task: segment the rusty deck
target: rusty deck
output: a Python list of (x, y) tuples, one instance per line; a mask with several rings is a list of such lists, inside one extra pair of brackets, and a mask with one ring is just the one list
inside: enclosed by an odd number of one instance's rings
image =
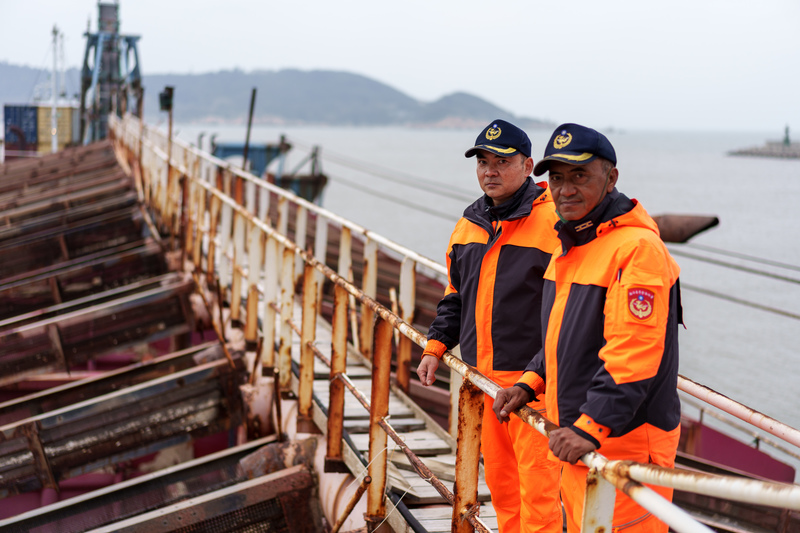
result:
[[(133, 517), (130, 510), (138, 507), (142, 516), (155, 508), (149, 498), (141, 497), (147, 483), (163, 486), (143, 473), (184, 461), (187, 474), (172, 483), (183, 487), (195, 476), (207, 476), (208, 466), (192, 466), (192, 458), (236, 444), (235, 431), (243, 423), (244, 409), (239, 389), (247, 374), (241, 352), (227, 353), (215, 334), (196, 323), (192, 300), (195, 287), (191, 277), (176, 269), (144, 206), (139, 202), (132, 178), (120, 167), (111, 143), (106, 141), (31, 160), (19, 160), (0, 166), (0, 497), (2, 530), (25, 531), (38, 527), (80, 532), (90, 526), (121, 530), (120, 519)], [(240, 477), (213, 492), (198, 489), (172, 501), (186, 501), (190, 514), (214, 523), (233, 513), (245, 514), (245, 508), (230, 499), (261, 501), (281, 486), (289, 491), (273, 501), (279, 511), (262, 509), (258, 519), (287, 521), (279, 505), (302, 504), (307, 507), (315, 490), (308, 470), (303, 468), (250, 482)], [(127, 496), (120, 492), (126, 480), (138, 479), (140, 487)], [(127, 530), (153, 530), (145, 518)], [(176, 523), (190, 523), (181, 512), (174, 512)], [(288, 531), (315, 531), (309, 525)]]

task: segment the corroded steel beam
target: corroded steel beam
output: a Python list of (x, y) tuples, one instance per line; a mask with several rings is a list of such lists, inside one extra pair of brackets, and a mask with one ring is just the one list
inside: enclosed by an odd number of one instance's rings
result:
[(276, 367), (280, 369), (280, 387), (284, 390), (289, 390), (291, 382), (291, 364), (292, 329), (290, 321), (286, 318), (293, 316), (294, 296), (294, 269), (295, 265), (293, 251), (284, 247), (279, 253), (282, 267), (280, 273), (281, 295), (280, 299), (281, 303), (280, 316), (284, 318), (280, 321), (278, 359)]
[(53, 312), (73, 306), (76, 300), (88, 301), (95, 294), (107, 291), (117, 290), (140, 280), (145, 277), (154, 277), (162, 274), (166, 271), (159, 247), (153, 242), (147, 244), (124, 248), (113, 255), (107, 255), (55, 270), (51, 269), (38, 275), (26, 275), (14, 281), (4, 280), (0, 282), (0, 329), (11, 321), (19, 322), (20, 316), (29, 313), (30, 318), (49, 309)]
[(31, 232), (53, 230), (66, 224), (73, 224), (80, 220), (90, 218), (106, 212), (129, 208), (135, 205), (137, 200), (136, 193), (132, 191), (127, 191), (120, 194), (80, 206), (74, 206), (67, 211), (51, 211), (34, 217), (26, 216), (15, 222), (0, 228), (0, 242)]
[[(191, 330), (191, 317), (187, 316), (185, 301), (192, 289), (191, 281), (186, 280), (173, 283), (62, 315), (17, 327), (10, 327), (0, 331), (0, 384), (12, 383), (32, 375), (52, 371), (68, 371), (72, 366), (137, 343), (185, 333)], [(56, 343), (52, 333), (52, 326), (56, 326), (59, 334)]]
[(241, 423), (242, 407), (238, 387), (245, 373), (241, 364), (233, 370), (223, 358), (177, 372), (73, 405), (0, 427), (0, 497), (40, 489), (60, 480), (93, 471), (104, 466), (139, 457), (182, 442), (227, 430)]
[(23, 275), (41, 268), (88, 256), (114, 246), (118, 246), (127, 243), (143, 241), (141, 216), (136, 208), (108, 213), (80, 221), (65, 228), (56, 230), (48, 230), (22, 236), (0, 243), (0, 252), (5, 260), (0, 266), (0, 279)]
[(598, 473), (597, 468), (591, 468), (587, 474), (583, 516), (581, 530), (588, 532), (612, 532), (614, 504), (616, 499), (616, 489)]
[(330, 378), (327, 432), (327, 451), (324, 468), (326, 472), (341, 472), (345, 467), (342, 455), (342, 445), (344, 414), (344, 384), (335, 377), (346, 372), (347, 345), (347, 292), (341, 287), (335, 286), (334, 310), (332, 328)]
[(389, 397), (390, 385), (392, 329), (390, 324), (381, 320), (375, 325), (370, 411), (369, 456), (368, 473), (374, 482), (369, 485), (368, 492), (366, 518), (368, 531), (376, 531), (378, 524), (382, 522), (386, 512), (384, 497), (387, 477), (387, 433), (380, 427), (379, 422), (385, 420), (389, 413)]
[(299, 465), (249, 480), (244, 480), (231, 486), (176, 502), (166, 508), (154, 510), (92, 530), (98, 533), (164, 533), (181, 530), (206, 531), (218, 531), (222, 524), (232, 524), (246, 530), (275, 530), (290, 533), (316, 533), (322, 530), (322, 518), (318, 500), (315, 494), (315, 479), (305, 466)]
[[(55, 305), (37, 307), (27, 313), (20, 309), (20, 313), (0, 321), (0, 332), (8, 329), (51, 319), (114, 300), (153, 290), (169, 284), (174, 284), (181, 281), (182, 276), (176, 273), (169, 273), (161, 275), (152, 272), (152, 275), (143, 279), (141, 275), (137, 281), (101, 291), (91, 291), (93, 283), (59, 283), (58, 279), (54, 277), (47, 278), (51, 283), (47, 283), (48, 288), (53, 285), (58, 289), (61, 302)], [(33, 286), (29, 285), (15, 288), (22, 293), (40, 292), (44, 289), (40, 286)], [(13, 297), (14, 295), (0, 288), (0, 297)], [(74, 297), (63, 303), (62, 292)], [(84, 289), (85, 294), (79, 293), (80, 289)], [(98, 286), (101, 282), (98, 276), (97, 280)], [(17, 303), (20, 298), (13, 298)]]
[(204, 361), (208, 359), (215, 359), (222, 356), (222, 345), (216, 342), (209, 342), (143, 362), (136, 363), (130, 366), (78, 381), (69, 384), (5, 402), (0, 404), (0, 426), (6, 425), (109, 393), (171, 373), (189, 368), (195, 365), (197, 361)]
[(454, 499), (453, 503), (452, 526), (452, 533), (472, 533), (474, 527), (464, 518), (480, 507), (477, 501), (478, 489), (481, 431), (484, 406), (484, 393), (469, 381), (463, 381), (459, 396), (458, 433), (457, 442)]
[(316, 281), (312, 267), (307, 264), (304, 275), (302, 306), (302, 317), (300, 355), (300, 363), (298, 393), (298, 431), (314, 431), (315, 426), (312, 420), (312, 405), (314, 370), (314, 355), (312, 347), (316, 333), (317, 307), (317, 292)]

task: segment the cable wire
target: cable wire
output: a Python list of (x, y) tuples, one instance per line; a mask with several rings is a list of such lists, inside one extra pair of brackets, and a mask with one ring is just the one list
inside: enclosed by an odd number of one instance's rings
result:
[(460, 218), (431, 209), (400, 199), (395, 196), (377, 191), (363, 186), (363, 184), (357, 183), (338, 176), (328, 176), (333, 178), (335, 182), (356, 189), (360, 191), (404, 206), (414, 210), (452, 222), (457, 222)]
[(685, 252), (670, 247), (670, 253), (674, 255), (680, 256), (712, 264), (761, 276), (777, 280), (791, 283), (800, 284), (800, 279), (779, 275), (764, 271), (742, 266)]
[(48, 61), (50, 53), (49, 49), (45, 54), (44, 58), (41, 62), (43, 66), (39, 69), (34, 81), (33, 85), (29, 91), (28, 102), (29, 104), (34, 102), (35, 88), (39, 85), (39, 81), (43, 73), (47, 72), (46, 63)]
[(789, 318), (800, 320), (800, 315), (779, 309), (752, 302), (738, 298), (729, 295), (692, 285), (681, 283), (681, 288), (729, 301), (764, 311), (776, 314)]
[(791, 270), (800, 272), (800, 266), (784, 263), (742, 253), (729, 251), (707, 245), (692, 243), (685, 243), (684, 246), (697, 249), (750, 261), (762, 264)]
[[(343, 155), (325, 149), (322, 153), (322, 158), (343, 166), (372, 175), (378, 178), (410, 187), (414, 186), (429, 193), (435, 193), (452, 199), (473, 202), (477, 194), (449, 185), (444, 185), (438, 182), (385, 168), (380, 166), (356, 160)], [(290, 142), (309, 150), (312, 145), (292, 139)]]

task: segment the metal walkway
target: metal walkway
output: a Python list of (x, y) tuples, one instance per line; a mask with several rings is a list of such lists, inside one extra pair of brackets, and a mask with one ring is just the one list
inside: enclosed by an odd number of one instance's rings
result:
[[(425, 412), (424, 406), (420, 406), (398, 387), (392, 385), (388, 402), (389, 422), (407, 446), (444, 482), (452, 488), (455, 479), (456, 445), (455, 439)], [(388, 490), (395, 494), (420, 526), (431, 533), (451, 532), (453, 507), (426, 481), (421, 478), (399, 446), (392, 442), (385, 448), (388, 459)], [(349, 452), (345, 454), (346, 465), (359, 481), (366, 475), (369, 452), (369, 435), (370, 413), (352, 394), (346, 394), (344, 404), (344, 436)], [(314, 377), (313, 394), (315, 406), (312, 419), (323, 433), (327, 427), (331, 376), (330, 368), (332, 337), (330, 324), (319, 319), (316, 326), (315, 345), (321, 356), (315, 357), (313, 372)], [(372, 365), (350, 344), (348, 348), (347, 374), (352, 384), (367, 398), (371, 397)], [(481, 502), (479, 515), (484, 523), (494, 531), (498, 527), (488, 488), (483, 480), (483, 469), (481, 468), (477, 499)], [(395, 531), (404, 531), (408, 526), (399, 513), (392, 513), (388, 521)], [(292, 345), (291, 355), (295, 370), (300, 366), (301, 342), (298, 338)], [(293, 322), (299, 324), (302, 320), (302, 306), (296, 301), (294, 308)], [(293, 385), (296, 394), (299, 384), (295, 378)]]

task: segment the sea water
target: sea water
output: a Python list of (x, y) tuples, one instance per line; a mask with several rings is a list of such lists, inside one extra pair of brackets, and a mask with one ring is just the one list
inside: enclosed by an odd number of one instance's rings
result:
[[(698, 250), (685, 245), (669, 244), (681, 268), (685, 328), (680, 331), (680, 374), (792, 426), (800, 428), (800, 270), (800, 161), (727, 156), (729, 150), (759, 145), (780, 135), (763, 132), (693, 132), (605, 131), (617, 151), (620, 191), (640, 201), (650, 214), (697, 214), (718, 216), (720, 225), (694, 237), (691, 243), (793, 266), (796, 270)], [(291, 171), (314, 146), (319, 146), (323, 172), (330, 178), (323, 200), (323, 207), (443, 264), (450, 231), (466, 206), (481, 194), (475, 172), (475, 159), (466, 159), (463, 152), (473, 145), (477, 131), (455, 129), (255, 126), (251, 134), (251, 143), (275, 143), (282, 133), (295, 146), (284, 168)], [(244, 142), (245, 127), (177, 125), (178, 136), (195, 144), (203, 131), (206, 148), (212, 133), (221, 141)], [(683, 251), (789, 279), (781, 280), (681, 256)], [(540, 158), (551, 130), (530, 130), (535, 159)], [(738, 303), (693, 289), (697, 288), (743, 301)], [(792, 316), (764, 310), (758, 306), (776, 309)]]

